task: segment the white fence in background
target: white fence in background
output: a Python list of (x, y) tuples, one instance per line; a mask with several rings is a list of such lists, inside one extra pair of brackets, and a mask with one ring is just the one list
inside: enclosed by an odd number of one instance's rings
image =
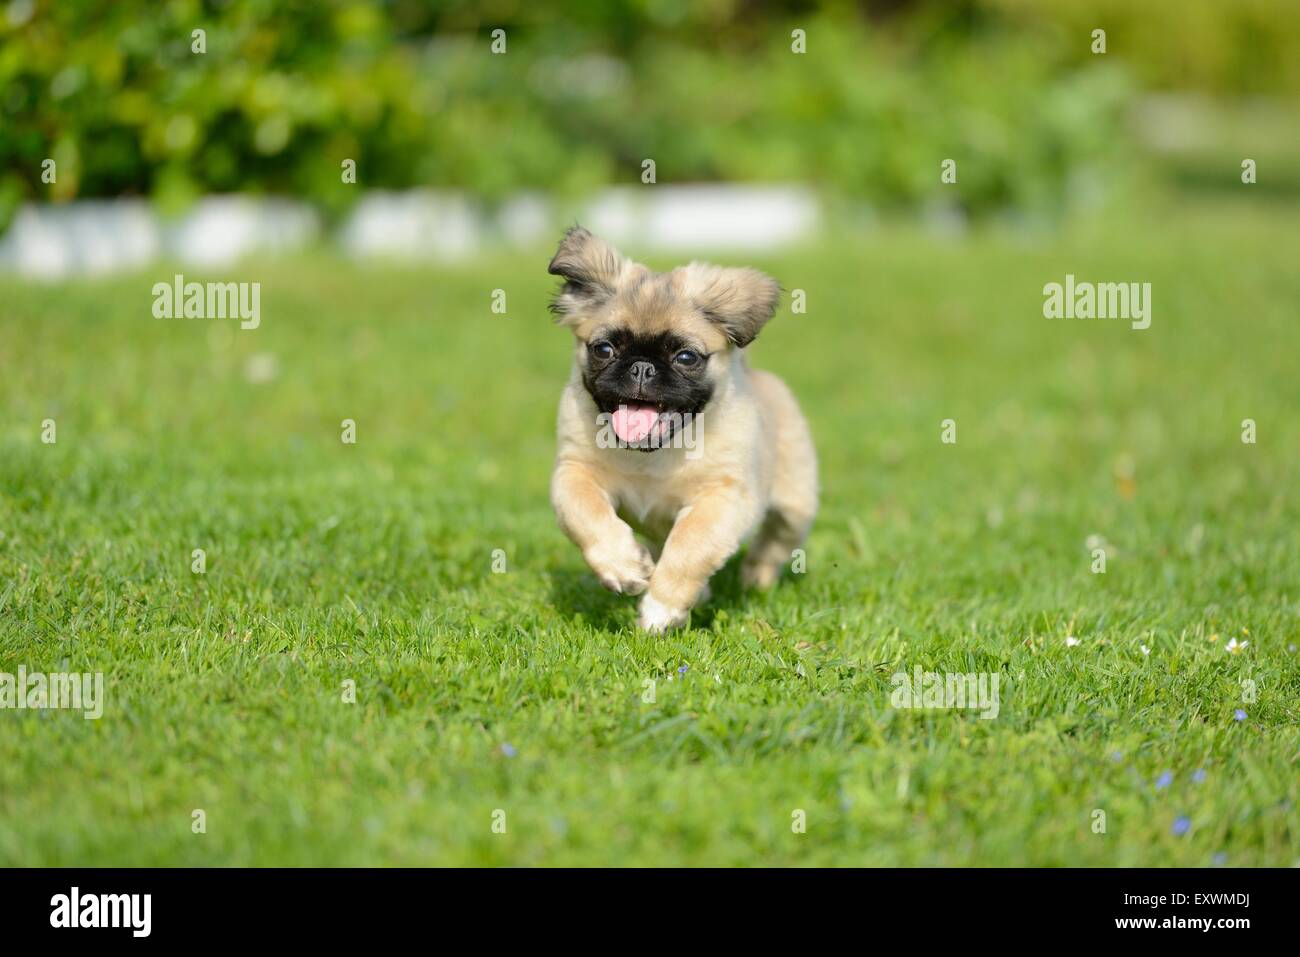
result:
[(335, 235), (325, 237), (320, 217), (310, 205), (290, 200), (231, 195), (206, 197), (175, 221), (161, 218), (147, 201), (136, 199), (80, 201), (62, 205), (25, 205), (0, 240), (0, 269), (42, 279), (101, 274), (141, 267), (162, 258), (193, 266), (224, 267), (247, 257), (288, 252), (325, 239), (352, 257), (422, 261), (457, 261), (489, 247), (534, 246), (558, 239), (564, 228), (576, 221), (615, 242), (641, 249), (685, 251), (758, 251), (778, 248), (812, 237), (822, 222), (822, 207), (814, 192), (798, 186), (699, 185), (610, 188), (586, 204), (562, 206), (538, 194), (521, 194), (490, 211), (464, 194), (429, 190), (398, 192), (369, 191), (361, 197)]

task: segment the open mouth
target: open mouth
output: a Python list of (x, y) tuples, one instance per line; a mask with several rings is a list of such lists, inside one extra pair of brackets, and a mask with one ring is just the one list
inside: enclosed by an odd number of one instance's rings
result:
[(671, 417), (663, 403), (631, 402), (621, 402), (610, 414), (610, 424), (619, 439), (630, 446), (655, 448), (669, 435), (671, 427)]
[(694, 448), (697, 439), (702, 408), (686, 407), (675, 397), (664, 400), (638, 396), (615, 395), (598, 398), (597, 438), (602, 447), (619, 447), (647, 452), (668, 447)]

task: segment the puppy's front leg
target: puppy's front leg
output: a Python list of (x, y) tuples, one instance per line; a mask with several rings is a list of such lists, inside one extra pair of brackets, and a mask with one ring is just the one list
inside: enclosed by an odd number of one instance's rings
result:
[(641, 601), (638, 625), (645, 630), (659, 632), (686, 625), (691, 609), (707, 586), (709, 579), (737, 550), (743, 538), (757, 521), (757, 506), (748, 489), (729, 483), (705, 491), (681, 512), (666, 542), (650, 581), (649, 590)]
[(616, 515), (611, 499), (586, 466), (575, 462), (562, 461), (557, 466), (552, 479), (551, 498), (560, 526), (566, 534), (581, 550), (586, 561), (603, 585), (612, 591), (634, 595), (644, 593), (655, 565), (648, 550), (636, 540), (631, 528)]

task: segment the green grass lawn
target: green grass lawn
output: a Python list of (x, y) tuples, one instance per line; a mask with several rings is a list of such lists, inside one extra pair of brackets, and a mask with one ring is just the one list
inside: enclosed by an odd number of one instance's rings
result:
[[(569, 365), (570, 341), (547, 317), (549, 249), (438, 268), (348, 266), (322, 256), (185, 276), (262, 282), (261, 328), (242, 332), (234, 320), (154, 320), (150, 287), (175, 270), (52, 286), (0, 281), (0, 671), (103, 671), (108, 699), (101, 721), (62, 711), (0, 710), (0, 863), (11, 865), (676, 865), (1289, 865), (1300, 859), (1298, 454), (1297, 211), (1225, 208), (1080, 227), (1059, 236), (981, 235), (945, 242), (900, 228), (753, 262), (808, 296), (804, 316), (782, 309), (751, 351), (754, 363), (787, 377), (809, 416), (822, 459), (824, 507), (807, 547), (807, 570), (760, 597), (741, 593), (733, 562), (688, 631), (654, 639), (634, 631), (635, 601), (604, 592), (555, 525), (547, 497), (556, 402)], [(1120, 321), (1043, 319), (1042, 286), (1069, 273), (1083, 280), (1152, 282), (1153, 325), (1139, 332)], [(1000, 714), (891, 708), (891, 674), (917, 667), (999, 674)], [(1091, 535), (1107, 543), (1106, 574), (1092, 574)], [(494, 288), (506, 289), (508, 314), (491, 313)], [(342, 419), (356, 420), (356, 445), (340, 441)], [(1257, 421), (1258, 443), (1241, 442), (1244, 418)], [(42, 420), (55, 419), (57, 443), (41, 443)], [(939, 441), (947, 418), (958, 423), (955, 446)], [(794, 810), (806, 811), (806, 834), (791, 831)], [(206, 551), (206, 574), (190, 571), (197, 548)]]

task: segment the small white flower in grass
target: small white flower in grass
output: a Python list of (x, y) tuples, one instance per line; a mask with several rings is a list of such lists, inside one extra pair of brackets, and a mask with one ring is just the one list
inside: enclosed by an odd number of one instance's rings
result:
[(1228, 652), (1234, 654), (1240, 653), (1242, 651), (1249, 645), (1249, 642), (1245, 641), (1240, 642), (1234, 637), (1227, 643), (1225, 647)]
[(1076, 637), (1072, 636), (1066, 636), (1065, 641), (1067, 647), (1073, 647), (1081, 644), (1081, 640)]
[(244, 368), (244, 374), (247, 381), (253, 384), (265, 384), (275, 380), (278, 374), (278, 363), (274, 355), (267, 353), (255, 353), (246, 360)]
[(1151, 650), (1145, 645), (1140, 645), (1140, 650), (1143, 656), (1149, 656)]

